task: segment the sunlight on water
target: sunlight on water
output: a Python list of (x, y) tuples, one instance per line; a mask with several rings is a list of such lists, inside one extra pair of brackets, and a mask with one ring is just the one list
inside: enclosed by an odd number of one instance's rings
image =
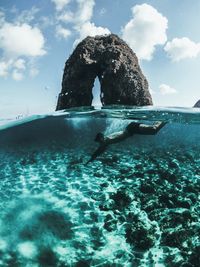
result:
[[(26, 120), (1, 126), (0, 135), (0, 256), (0, 267), (27, 266), (68, 266), (148, 266), (160, 267), (199, 266), (200, 240), (199, 200), (200, 180), (200, 146), (199, 142), (200, 132), (200, 112), (196, 109), (182, 109), (146, 108), (132, 109), (115, 107), (98, 110), (92, 109), (84, 109), (52, 114), (48, 116), (26, 118)], [(110, 146), (104, 153), (88, 164), (85, 164), (98, 146), (94, 139), (97, 133), (101, 132), (107, 135), (124, 129), (132, 121), (139, 121), (151, 124), (158, 120), (169, 122), (156, 135), (150, 136), (135, 135), (122, 142)]]

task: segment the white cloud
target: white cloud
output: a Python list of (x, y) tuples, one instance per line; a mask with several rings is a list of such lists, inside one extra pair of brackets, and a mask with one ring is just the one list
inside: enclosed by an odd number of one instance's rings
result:
[(55, 4), (57, 12), (58, 11), (60, 11), (72, 1), (70, 0), (53, 0), (51, 1)]
[(1, 55), (0, 66), (0, 77), (4, 77), (11, 76), (14, 80), (19, 81), (23, 79), (26, 71), (29, 71), (31, 76), (36, 76), (32, 75), (30, 70), (32, 65), (31, 62), (37, 57), (42, 56), (46, 54), (45, 47), (45, 40), (43, 35), (41, 31), (38, 26), (33, 26), (29, 23), (35, 19), (35, 14), (40, 10), (34, 7), (29, 10), (25, 10), (20, 13), (18, 9), (13, 10), (13, 19), (14, 23), (6, 21), (5, 14), (4, 12), (0, 11), (0, 51)]
[(78, 30), (80, 34), (79, 38), (74, 42), (74, 45), (78, 44), (78, 43), (86, 37), (89, 36), (94, 37), (92, 36), (101, 35), (105, 35), (110, 34), (110, 33), (109, 29), (101, 27), (97, 27), (95, 24), (88, 21), (89, 22), (84, 23)]
[(200, 43), (196, 43), (192, 41), (188, 38), (186, 37), (182, 37), (184, 38), (174, 38), (172, 41), (168, 42), (167, 43), (164, 48), (168, 55), (172, 60), (173, 61), (179, 61), (183, 59), (189, 58), (193, 58), (197, 57), (200, 53)]
[(136, 53), (139, 58), (142, 59), (151, 60), (155, 49), (155, 46), (164, 44), (167, 40), (166, 31), (167, 30), (168, 20), (152, 6), (147, 4), (143, 4), (141, 5), (137, 5), (132, 8), (133, 17), (125, 26), (122, 30), (122, 37), (130, 46)]
[(12, 74), (12, 78), (17, 81), (21, 81), (23, 78), (23, 74), (16, 69), (14, 69)]
[(38, 75), (39, 74), (39, 70), (35, 67), (32, 67), (29, 72), (29, 75), (32, 77), (34, 77)]
[(162, 95), (175, 94), (177, 93), (177, 90), (173, 88), (166, 84), (161, 84), (159, 87), (160, 92)]
[(25, 71), (26, 67), (26, 65), (25, 67), (26, 61), (23, 59), (19, 59), (15, 61), (13, 59), (9, 59), (9, 60), (6, 61), (6, 60), (0, 62), (0, 77), (6, 77), (11, 73), (12, 78), (17, 81), (19, 81), (23, 79), (24, 78), (23, 71)]
[[(95, 1), (93, 0), (76, 0), (77, 5), (77, 9), (73, 12), (69, 11), (71, 10), (66, 10), (58, 12), (57, 16), (57, 20), (60, 22), (61, 21), (65, 23), (72, 23), (72, 26), (75, 31), (79, 34), (79, 37), (75, 40), (74, 45), (76, 45), (83, 39), (88, 36), (103, 35), (108, 34), (110, 33), (109, 29), (100, 26), (96, 26), (91, 20), (93, 15), (93, 10), (95, 5)], [(60, 25), (58, 25), (56, 29), (56, 35), (64, 38), (68, 38), (71, 33), (72, 32), (68, 29), (64, 28)]]
[(74, 27), (79, 34), (79, 38), (76, 39), (74, 43), (74, 45), (76, 45), (87, 36), (91, 36), (92, 37), (98, 35), (103, 35), (110, 34), (110, 32), (108, 28), (100, 27), (102, 26), (97, 26), (92, 22), (90, 21), (93, 15), (93, 9), (95, 5), (95, 1), (93, 0), (77, 0), (78, 6), (78, 10), (76, 16), (75, 25)]
[(59, 20), (66, 23), (73, 22), (75, 19), (74, 13), (70, 11), (66, 11), (62, 13), (56, 18)]
[(66, 39), (71, 35), (71, 31), (70, 30), (65, 28), (60, 25), (59, 24), (56, 28), (56, 33), (57, 37), (60, 37)]
[(77, 9), (74, 13), (69, 10), (64, 10), (58, 17), (57, 15), (57, 19), (63, 22), (67, 23), (71, 22), (78, 26), (79, 24), (79, 26), (91, 20), (93, 13), (93, 9), (95, 5), (95, 1), (93, 0), (76, 0), (78, 7), (77, 5)]
[(80, 24), (85, 23), (91, 20), (93, 13), (93, 9), (95, 5), (95, 1), (93, 0), (77, 0), (78, 6), (78, 10), (76, 16), (76, 24)]
[(0, 47), (8, 57), (30, 56), (41, 56), (45, 54), (46, 52), (44, 49), (44, 45), (45, 41), (42, 33), (39, 28), (30, 26), (29, 24), (16, 25), (9, 23), (5, 23), (1, 29), (0, 30)]
[(24, 59), (20, 59), (20, 58), (14, 61), (13, 59), (11, 59), (5, 60), (0, 62), (0, 77), (4, 77), (4, 78), (8, 76), (11, 71), (12, 73), (12, 75), (11, 75), (14, 80), (19, 81), (23, 79), (24, 77), (24, 76), (22, 72), (27, 68), (25, 67), (26, 61)]
[(107, 12), (106, 8), (101, 8), (99, 12), (99, 15), (102, 16), (107, 13)]
[(26, 67), (25, 66), (26, 61), (23, 59), (20, 58), (14, 62), (14, 67), (18, 69), (25, 70)]
[(10, 60), (8, 61), (0, 61), (0, 77), (7, 77), (9, 72), (9, 69), (12, 63), (12, 61)]
[(43, 30), (50, 27), (55, 25), (56, 23), (54, 16), (50, 15), (48, 17), (46, 16), (40, 16), (39, 21), (40, 29), (44, 29)]
[(0, 25), (3, 25), (5, 21), (5, 15), (0, 9)]
[[(17, 23), (21, 24), (25, 23), (29, 23), (33, 21), (35, 19), (35, 15), (39, 12), (39, 9), (33, 6), (31, 9), (27, 10), (25, 10), (21, 11), (19, 15), (18, 14), (16, 19)], [(18, 12), (16, 9), (16, 13)]]

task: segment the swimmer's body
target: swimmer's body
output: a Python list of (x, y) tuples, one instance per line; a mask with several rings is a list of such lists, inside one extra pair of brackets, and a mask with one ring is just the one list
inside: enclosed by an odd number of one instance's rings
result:
[(147, 135), (154, 135), (167, 123), (165, 122), (158, 121), (153, 124), (154, 125), (149, 125), (141, 123), (132, 122), (126, 127), (124, 131), (120, 131), (107, 136), (104, 136), (101, 132), (96, 135), (95, 141), (99, 143), (99, 146), (97, 150), (93, 153), (91, 157), (86, 164), (93, 161), (94, 160), (105, 151), (108, 146), (122, 141), (134, 135), (134, 134)]

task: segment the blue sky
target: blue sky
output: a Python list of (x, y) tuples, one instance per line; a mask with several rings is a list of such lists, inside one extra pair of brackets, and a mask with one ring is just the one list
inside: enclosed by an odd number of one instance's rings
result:
[[(192, 0), (149, 0), (145, 1), (125, 0), (23, 0), (0, 0), (0, 118), (21, 114), (43, 113), (55, 110), (57, 96), (61, 89), (61, 82), (65, 61), (72, 52), (77, 43), (88, 35), (105, 34), (111, 32), (117, 34), (127, 42), (138, 56), (143, 72), (149, 81), (149, 85), (155, 105), (160, 106), (192, 106), (200, 97), (200, 77), (199, 73), (200, 65), (200, 1)], [(96, 83), (96, 92), (98, 92), (98, 83)], [(98, 95), (95, 99), (98, 103)]]

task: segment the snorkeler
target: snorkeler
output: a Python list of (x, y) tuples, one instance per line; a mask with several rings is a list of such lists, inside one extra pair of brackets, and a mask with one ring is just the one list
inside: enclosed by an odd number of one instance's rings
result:
[(109, 145), (120, 142), (134, 135), (134, 134), (147, 135), (154, 135), (167, 123), (165, 122), (158, 121), (153, 124), (154, 125), (149, 125), (136, 122), (132, 122), (126, 127), (124, 131), (117, 132), (110, 135), (106, 136), (105, 137), (103, 133), (98, 133), (94, 141), (98, 142), (99, 146), (97, 150), (93, 153), (91, 157), (87, 162), (86, 164), (93, 161), (94, 160), (106, 150)]

